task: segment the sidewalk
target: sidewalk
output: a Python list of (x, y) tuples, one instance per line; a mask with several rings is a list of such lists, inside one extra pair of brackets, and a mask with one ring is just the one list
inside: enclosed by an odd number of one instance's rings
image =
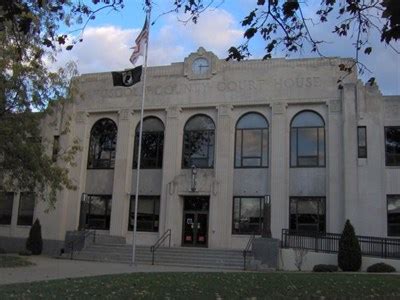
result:
[(0, 284), (6, 284), (28, 282), (48, 280), (67, 278), (81, 277), (111, 274), (131, 273), (140, 272), (231, 272), (226, 270), (201, 268), (181, 267), (177, 266), (145, 265), (140, 265), (132, 266), (125, 264), (83, 261), (63, 259), (59, 259), (43, 256), (30, 256), (28, 259), (36, 265), (32, 266), (11, 268), (0, 268)]

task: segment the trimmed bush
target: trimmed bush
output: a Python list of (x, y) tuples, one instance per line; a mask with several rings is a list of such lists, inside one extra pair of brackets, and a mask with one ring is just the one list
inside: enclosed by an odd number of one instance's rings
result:
[(336, 265), (322, 264), (318, 264), (313, 267), (313, 272), (336, 272), (338, 271), (338, 267)]
[(42, 252), (43, 243), (41, 233), (41, 227), (40, 223), (38, 219), (37, 218), (30, 230), (28, 239), (27, 240), (26, 245), (26, 249), (32, 252), (33, 255), (40, 255)]
[(344, 228), (343, 232), (339, 241), (338, 264), (341, 270), (346, 271), (359, 271), (361, 267), (362, 262), (361, 249), (357, 237), (356, 237), (354, 229), (349, 220), (347, 220)]
[(376, 273), (387, 273), (396, 272), (396, 270), (393, 266), (383, 263), (377, 263), (372, 265), (367, 268), (367, 272)]

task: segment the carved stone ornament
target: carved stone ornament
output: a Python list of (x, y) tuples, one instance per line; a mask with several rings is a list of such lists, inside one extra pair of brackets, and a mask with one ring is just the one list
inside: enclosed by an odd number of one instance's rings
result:
[(233, 107), (232, 105), (221, 105), (217, 107), (219, 116), (229, 116), (231, 111), (232, 111)]
[(170, 118), (178, 118), (178, 117), (182, 110), (181, 108), (176, 106), (171, 106), (173, 107), (169, 107), (166, 109), (167, 113), (167, 117)]
[(121, 120), (128, 120), (129, 118), (130, 112), (131, 114), (130, 110), (126, 109), (121, 110), (119, 111), (119, 115)]
[(86, 124), (88, 116), (89, 115), (85, 112), (77, 112), (76, 115), (76, 121), (77, 123), (81, 123)]
[(206, 51), (202, 46), (195, 52), (190, 54), (184, 61), (184, 76), (191, 80), (210, 79), (213, 75), (217, 73), (218, 61), (218, 57), (210, 51)]
[(340, 112), (341, 112), (342, 109), (341, 100), (333, 100), (329, 101), (329, 110), (331, 113)]
[(285, 112), (286, 107), (284, 103), (274, 103), (272, 106), (272, 110), (273, 114), (284, 114)]

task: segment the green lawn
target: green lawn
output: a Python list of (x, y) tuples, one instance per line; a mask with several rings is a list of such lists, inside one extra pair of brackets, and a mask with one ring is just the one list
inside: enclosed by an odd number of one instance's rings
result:
[(101, 276), (84, 278), (48, 281), (32, 283), (6, 285), (0, 287), (0, 299), (86, 299), (91, 298), (140, 299), (274, 299), (280, 298), (321, 299), (343, 298), (350, 299), (358, 298), (362, 299), (385, 296), (392, 298), (400, 297), (400, 276), (392, 275), (337, 274), (287, 273), (274, 273), (143, 273)]
[(26, 258), (18, 256), (2, 255), (0, 255), (0, 268), (7, 268), (20, 267), (33, 265), (34, 264), (26, 259)]

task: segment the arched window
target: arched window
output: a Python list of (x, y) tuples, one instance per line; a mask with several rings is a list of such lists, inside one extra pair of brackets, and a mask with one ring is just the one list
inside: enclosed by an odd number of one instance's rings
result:
[(261, 114), (255, 113), (248, 113), (241, 117), (237, 123), (236, 128), (235, 162), (235, 168), (256, 167), (268, 167), (268, 122)]
[[(163, 154), (164, 132), (164, 126), (162, 122), (158, 118), (154, 117), (148, 117), (143, 120), (142, 142), (141, 157), (141, 164), (140, 168), (151, 169), (162, 168)], [(140, 122), (136, 128), (134, 149), (133, 166), (135, 169), (137, 166), (139, 138)]]
[(320, 115), (312, 111), (302, 111), (294, 117), (291, 124), (290, 143), (290, 163), (291, 167), (321, 167), (325, 166), (325, 125), (323, 120)]
[(198, 168), (212, 168), (214, 164), (214, 156), (215, 134), (215, 126), (213, 120), (209, 117), (205, 115), (196, 115), (188, 120), (184, 128), (183, 147), (183, 155), (182, 168), (189, 168), (194, 165)]
[(105, 118), (97, 121), (94, 125), (91, 130), (89, 151), (88, 164), (88, 169), (110, 169), (114, 168), (115, 160), (116, 149), (117, 133), (117, 127), (115, 123), (111, 119)]

